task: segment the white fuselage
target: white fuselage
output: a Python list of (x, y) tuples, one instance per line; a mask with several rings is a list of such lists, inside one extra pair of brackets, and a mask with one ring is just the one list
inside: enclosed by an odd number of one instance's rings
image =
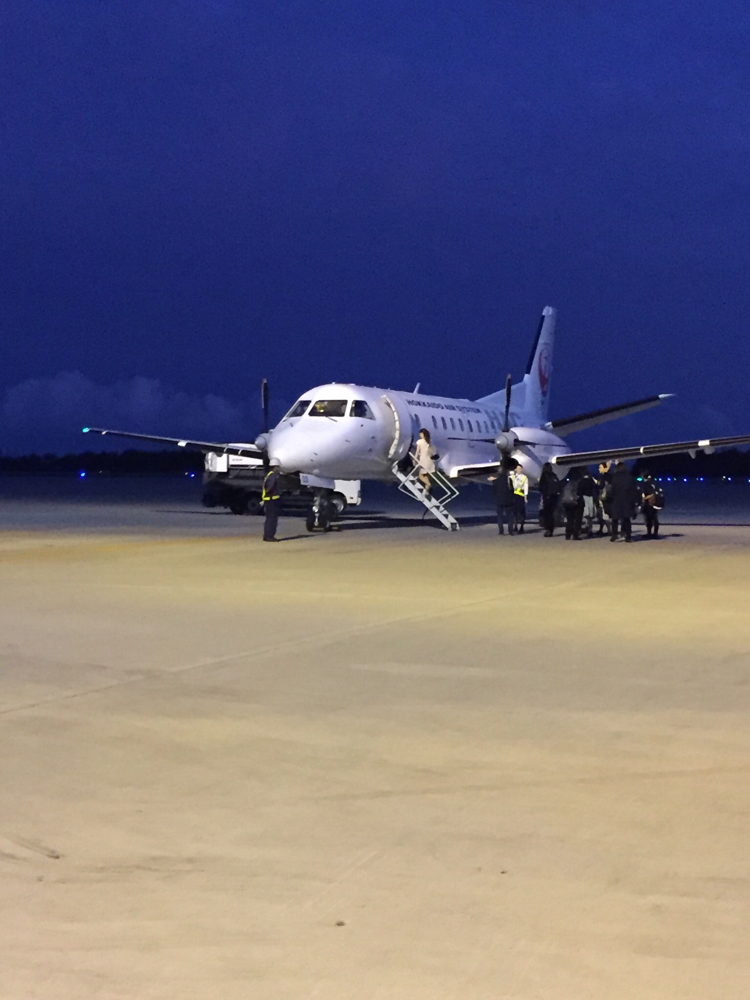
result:
[[(427, 428), (439, 457), (438, 466), (451, 478), (461, 469), (498, 463), (499, 453), (495, 440), (502, 429), (503, 413), (496, 408), (477, 402), (347, 384), (334, 383), (316, 387), (303, 394), (290, 412), (266, 437), (270, 460), (279, 464), (283, 472), (308, 474), (329, 479), (392, 479), (392, 466), (412, 451), (421, 427)], [(553, 456), (570, 451), (563, 440), (540, 427), (523, 426), (522, 415), (511, 412), (510, 423), (521, 442), (513, 454), (533, 481), (537, 479), (543, 463)]]

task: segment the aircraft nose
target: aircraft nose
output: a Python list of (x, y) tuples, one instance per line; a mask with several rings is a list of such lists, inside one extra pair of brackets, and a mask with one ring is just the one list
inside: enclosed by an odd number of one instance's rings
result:
[(304, 435), (296, 432), (296, 428), (285, 428), (274, 431), (268, 443), (269, 458), (272, 463), (277, 463), (283, 472), (315, 473), (336, 457), (336, 442), (318, 438), (318, 436)]

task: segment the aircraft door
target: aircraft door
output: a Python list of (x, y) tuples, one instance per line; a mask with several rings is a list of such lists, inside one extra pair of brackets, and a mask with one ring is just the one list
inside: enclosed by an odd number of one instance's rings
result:
[(382, 399), (385, 404), (384, 409), (391, 440), (386, 458), (389, 464), (400, 462), (407, 454), (413, 441), (412, 422), (411, 415), (407, 407), (401, 399), (396, 395), (383, 394)]

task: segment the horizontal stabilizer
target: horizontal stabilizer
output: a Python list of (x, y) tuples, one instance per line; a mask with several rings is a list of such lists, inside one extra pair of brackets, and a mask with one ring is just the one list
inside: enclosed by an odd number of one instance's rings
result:
[(261, 461), (262, 453), (258, 447), (253, 444), (231, 444), (206, 442), (143, 434), (105, 429), (87, 427), (83, 429), (83, 433), (94, 433), (102, 435), (161, 443), (206, 453), (210, 452), (250, 457), (256, 457)]
[(741, 436), (696, 440), (692, 441), (631, 447), (565, 454), (553, 457), (550, 460), (553, 465), (570, 467), (575, 466), (583, 466), (612, 460), (616, 461), (683, 453), (694, 453), (702, 449), (709, 453), (719, 448), (732, 447), (750, 444), (750, 434)]
[(637, 413), (659, 405), (666, 399), (671, 398), (672, 394), (665, 393), (649, 397), (629, 403), (605, 408), (581, 414), (572, 417), (549, 421), (544, 428), (554, 433), (560, 437), (564, 437), (569, 434), (596, 426), (603, 423)]

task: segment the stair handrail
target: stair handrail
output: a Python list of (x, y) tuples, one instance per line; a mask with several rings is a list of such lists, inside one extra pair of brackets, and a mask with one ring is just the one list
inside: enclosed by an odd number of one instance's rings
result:
[(416, 483), (418, 481), (424, 490), (424, 486), (419, 479), (419, 469), (421, 469), (430, 477), (433, 482), (437, 482), (444, 492), (443, 496), (437, 499), (440, 504), (444, 506), (451, 502), (459, 494), (459, 490), (435, 463), (432, 471), (427, 470), (423, 464), (417, 459), (416, 454), (410, 452), (409, 457), (413, 463), (413, 468), (406, 477), (407, 480), (412, 480)]

